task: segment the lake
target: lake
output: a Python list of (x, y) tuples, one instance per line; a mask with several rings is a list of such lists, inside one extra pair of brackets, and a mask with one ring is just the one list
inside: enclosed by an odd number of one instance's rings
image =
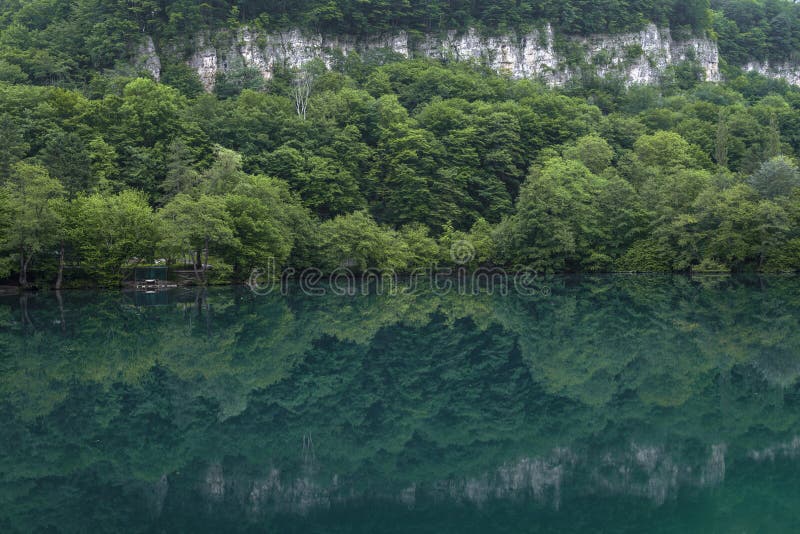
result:
[(255, 294), (246, 288), (181, 289), (155, 294), (116, 292), (49, 292), (0, 298), (0, 531), (269, 532), (569, 532), (581, 531), (680, 532), (792, 532), (800, 521), (800, 278), (788, 276), (601, 276), (551, 278), (546, 292), (535, 295), (416, 291), (412, 293), (352, 295)]

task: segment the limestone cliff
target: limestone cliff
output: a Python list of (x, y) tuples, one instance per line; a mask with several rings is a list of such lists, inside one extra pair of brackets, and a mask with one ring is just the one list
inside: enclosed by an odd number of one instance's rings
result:
[[(449, 32), (442, 35), (412, 36), (404, 32), (390, 35), (363, 38), (337, 37), (309, 34), (296, 30), (277, 33), (258, 33), (245, 28), (232, 35), (198, 36), (195, 40), (194, 53), (188, 62), (197, 72), (206, 90), (213, 89), (217, 74), (244, 68), (255, 68), (268, 80), (277, 66), (298, 67), (317, 57), (330, 66), (336, 58), (354, 52), (389, 51), (404, 57), (427, 57), (446, 59), (479, 61), (516, 78), (539, 78), (551, 85), (562, 85), (588, 66), (602, 76), (618, 76), (628, 84), (657, 82), (667, 67), (687, 59), (695, 59), (705, 72), (707, 81), (720, 80), (718, 48), (712, 40), (704, 38), (674, 40), (669, 30), (650, 25), (641, 32), (615, 35), (601, 35), (580, 38), (555, 35), (551, 27), (523, 35), (483, 36), (473, 29), (463, 32)], [(150, 40), (140, 47), (136, 63), (157, 78), (159, 61)], [(573, 60), (569, 61), (562, 50), (573, 49)], [(583, 57), (581, 61), (573, 61), (576, 49)]]
[(144, 40), (140, 43), (133, 59), (136, 67), (147, 72), (157, 81), (160, 79), (161, 69), (161, 62), (156, 50), (155, 44), (153, 40), (150, 36), (145, 36)]
[[(556, 35), (551, 27), (521, 35), (484, 36), (473, 30), (418, 37), (402, 32), (392, 35), (358, 38), (305, 33), (298, 30), (275, 33), (260, 33), (244, 28), (233, 34), (200, 35), (194, 39), (193, 53), (187, 62), (197, 73), (207, 91), (213, 90), (217, 75), (245, 68), (257, 69), (265, 79), (270, 79), (276, 66), (298, 68), (313, 59), (321, 59), (329, 68), (334, 61), (355, 51), (362, 54), (372, 51), (390, 52), (407, 58), (422, 57), (480, 62), (516, 78), (538, 78), (553, 86), (562, 85), (588, 68), (599, 75), (617, 77), (629, 85), (657, 83), (667, 68), (688, 59), (696, 61), (709, 81), (721, 81), (717, 44), (712, 39), (697, 37), (679, 40), (673, 38), (669, 30), (651, 25), (640, 32), (614, 35), (598, 35), (587, 37), (570, 37)], [(156, 79), (160, 78), (161, 60), (152, 39), (147, 35), (134, 54), (134, 63), (139, 69), (147, 71)], [(767, 62), (751, 62), (743, 68), (769, 77), (786, 79), (791, 84), (800, 85), (800, 66), (789, 64), (772, 65)], [(572, 50), (572, 59), (567, 59), (566, 49)], [(582, 56), (575, 62), (575, 51)]]
[(746, 65), (743, 70), (757, 72), (765, 77), (777, 79), (784, 79), (789, 83), (796, 86), (800, 86), (800, 65), (789, 63), (771, 64), (768, 60), (764, 62), (751, 62)]

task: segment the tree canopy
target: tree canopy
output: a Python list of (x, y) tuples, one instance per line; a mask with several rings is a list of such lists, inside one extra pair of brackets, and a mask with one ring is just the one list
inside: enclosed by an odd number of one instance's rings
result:
[[(791, 271), (800, 268), (800, 171), (800, 90), (785, 83), (730, 69), (727, 82), (714, 84), (698, 79), (691, 58), (650, 87), (586, 75), (559, 89), (529, 79), (515, 80), (475, 63), (353, 54), (328, 66), (314, 61), (299, 72), (283, 66), (257, 84), (222, 83), (211, 93), (199, 92), (196, 73), (165, 64), (161, 82), (122, 67), (122, 45), (133, 30), (175, 37), (172, 24), (228, 25), (257, 18), (267, 25), (294, 24), (299, 18), (265, 20), (261, 5), (238, 5), (235, 18), (193, 4), (91, 4), (96, 22), (87, 22), (90, 4), (54, 2), (5, 2), (0, 9), (0, 55), (7, 55), (0, 73), (12, 73), (0, 83), (0, 257), (0, 273), (26, 285), (86, 284), (116, 284), (137, 266), (158, 263), (193, 272), (196, 283), (246, 279), (251, 271), (273, 260), (280, 266), (386, 268), (407, 272), (434, 261), (447, 261), (452, 244), (468, 240), (477, 251), (470, 266), (531, 266), (548, 271), (752, 270)], [(500, 10), (510, 17), (517, 8), (555, 20), (574, 12), (576, 21), (599, 21), (582, 13), (597, 3), (521, 3)], [(640, 20), (679, 21), (695, 4), (643, 2), (625, 7)], [(371, 9), (312, 4), (280, 5), (275, 11), (313, 9), (316, 14), (341, 11), (340, 24)], [(83, 30), (75, 41), (52, 48), (49, 39), (100, 23), (104, 38)], [(488, 22), (491, 2), (459, 7)], [(414, 25), (402, 16), (389, 24), (410, 29)], [(756, 14), (778, 4), (752, 2)], [(56, 76), (28, 61), (35, 60), (62, 73)], [(108, 51), (83, 49), (90, 44), (112, 46)], [(713, 9), (732, 9), (736, 2), (722, 2)], [(381, 17), (401, 6), (384, 6)], [(435, 7), (411, 3), (409, 10)], [(55, 58), (69, 59), (64, 70)], [(623, 4), (611, 2), (609, 14)]]

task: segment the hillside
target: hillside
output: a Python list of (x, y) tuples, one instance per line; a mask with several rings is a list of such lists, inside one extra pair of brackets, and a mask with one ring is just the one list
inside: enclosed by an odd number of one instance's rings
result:
[[(278, 266), (366, 269), (372, 267), (406, 272), (435, 263), (453, 264), (452, 247), (469, 242), (468, 266), (526, 267), (540, 271), (793, 271), (800, 268), (800, 177), (796, 157), (800, 149), (800, 90), (783, 81), (745, 72), (715, 54), (728, 46), (716, 29), (735, 1), (707, 9), (652, 11), (651, 4), (576, 2), (554, 11), (504, 8), (502, 21), (479, 9), (454, 20), (452, 2), (425, 26), (413, 3), (401, 22), (390, 4), (329, 4), (334, 22), (312, 29), (310, 14), (318, 5), (295, 4), (295, 11), (214, 4), (214, 10), (197, 12), (191, 3), (4, 2), (2, 6), (0, 44), (0, 275), (23, 286), (114, 285), (131, 275), (132, 266), (162, 261), (189, 272), (196, 284), (241, 280), (273, 260)], [(765, 15), (736, 22), (736, 35), (759, 32), (765, 22), (794, 14), (793, 3), (754, 3)], [(626, 15), (597, 21), (623, 5)], [(766, 47), (764, 63), (778, 57)]]

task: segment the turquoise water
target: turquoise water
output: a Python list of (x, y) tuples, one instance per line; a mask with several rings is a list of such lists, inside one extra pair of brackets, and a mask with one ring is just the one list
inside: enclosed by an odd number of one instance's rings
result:
[(62, 292), (0, 298), (0, 531), (268, 532), (795, 532), (800, 519), (800, 280), (794, 277), (617, 277), (549, 279), (549, 296), (432, 294), (346, 296), (254, 295), (245, 289), (181, 290), (155, 295), (114, 292)]

